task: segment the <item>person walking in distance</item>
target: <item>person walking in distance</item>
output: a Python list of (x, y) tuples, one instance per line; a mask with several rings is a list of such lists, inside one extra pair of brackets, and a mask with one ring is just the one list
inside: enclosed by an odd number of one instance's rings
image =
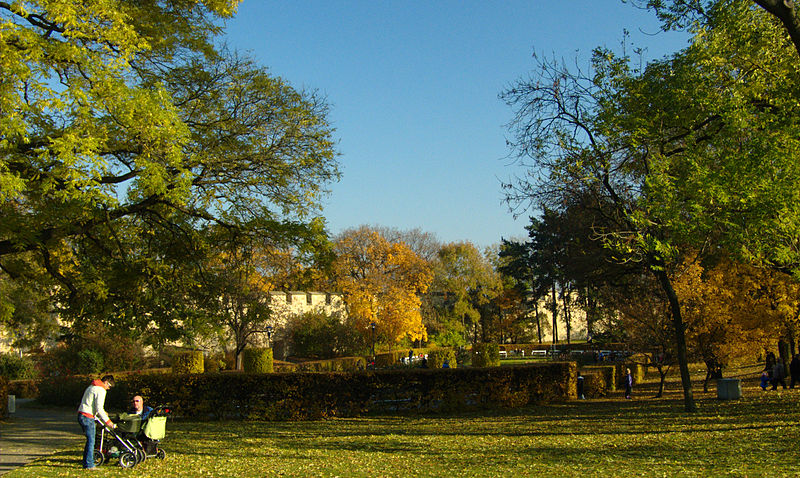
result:
[(114, 428), (117, 426), (111, 422), (104, 408), (104, 403), (107, 390), (114, 386), (114, 379), (112, 375), (107, 375), (98, 380), (94, 380), (89, 387), (85, 390), (78, 409), (78, 422), (82, 428), (86, 438), (82, 464), (85, 469), (95, 469), (94, 453), (96, 426), (95, 417), (98, 418), (109, 427)]
[(626, 375), (624, 379), (625, 387), (625, 399), (631, 399), (632, 387), (633, 383), (633, 379), (630, 368), (626, 368)]

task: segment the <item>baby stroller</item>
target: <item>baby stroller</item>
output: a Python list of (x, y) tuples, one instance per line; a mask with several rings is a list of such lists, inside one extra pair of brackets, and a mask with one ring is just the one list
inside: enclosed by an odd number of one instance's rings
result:
[(166, 452), (157, 446), (165, 436), (166, 422), (170, 410), (164, 406), (153, 409), (148, 417), (143, 421), (139, 415), (122, 413), (114, 420), (117, 426), (113, 429), (106, 427), (99, 419), (98, 435), (96, 439), (96, 448), (94, 452), (95, 464), (99, 466), (113, 459), (118, 459), (121, 467), (130, 468), (152, 457), (162, 459), (166, 458)]

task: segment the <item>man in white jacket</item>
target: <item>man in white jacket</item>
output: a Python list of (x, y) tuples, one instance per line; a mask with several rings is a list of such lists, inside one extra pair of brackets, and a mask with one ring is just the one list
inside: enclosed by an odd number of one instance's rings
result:
[(114, 384), (114, 379), (112, 375), (107, 375), (98, 380), (94, 380), (92, 383), (85, 391), (78, 409), (78, 421), (82, 428), (86, 437), (86, 441), (83, 458), (83, 467), (86, 469), (95, 469), (94, 456), (95, 436), (96, 430), (95, 421), (95, 417), (99, 418), (103, 423), (112, 428), (116, 426), (110, 420), (104, 409), (104, 404), (106, 393)]

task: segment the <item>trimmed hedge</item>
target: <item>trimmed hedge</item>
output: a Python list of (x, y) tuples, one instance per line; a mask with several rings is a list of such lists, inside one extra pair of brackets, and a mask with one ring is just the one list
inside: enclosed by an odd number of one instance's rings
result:
[(626, 368), (630, 368), (634, 384), (642, 383), (645, 377), (646, 369), (645, 365), (638, 363), (626, 362), (624, 363), (619, 363), (615, 365), (616, 373), (616, 381), (620, 384), (622, 389), (624, 389), (624, 378), (626, 374)]
[(499, 344), (494, 343), (481, 343), (472, 345), (472, 367), (496, 367), (500, 366)]
[(312, 372), (331, 372), (354, 371), (362, 371), (366, 369), (367, 365), (367, 360), (363, 357), (340, 357), (338, 358), (315, 361), (310, 361), (296, 364), (294, 369), (297, 371)]
[(428, 356), (427, 367), (436, 369), (442, 368), (445, 362), (447, 362), (449, 368), (457, 368), (457, 363), (455, 351), (451, 348), (443, 348), (439, 349), (433, 349), (428, 352)]
[(18, 398), (37, 398), (39, 392), (36, 380), (15, 380), (9, 382), (8, 389), (8, 394), (14, 395)]
[(273, 350), (270, 348), (248, 348), (243, 351), (243, 361), (242, 359), (243, 371), (246, 373), (271, 373), (274, 371), (273, 360)]
[(616, 391), (617, 380), (616, 367), (612, 365), (598, 365), (596, 366), (584, 366), (579, 369), (586, 374), (591, 373), (599, 375), (604, 381), (606, 390), (611, 391)]
[(379, 368), (388, 367), (392, 366), (398, 363), (404, 357), (408, 357), (408, 351), (398, 350), (377, 354), (375, 356), (375, 366)]
[[(449, 412), (456, 411), (524, 407), (538, 402), (565, 401), (576, 397), (577, 367), (571, 362), (508, 367), (447, 369), (417, 369), (368, 371), (352, 373), (192, 374), (176, 376), (156, 374), (122, 376), (107, 394), (106, 410), (124, 410), (131, 395), (139, 393), (152, 406), (164, 404), (172, 407), (175, 417), (209, 419), (304, 420), (338, 416), (353, 417), (369, 414)], [(85, 378), (59, 378), (40, 384), (40, 402), (44, 404), (74, 406), (88, 383)]]
[(200, 373), (204, 373), (204, 356), (202, 351), (187, 351), (176, 353), (173, 358), (172, 369), (174, 374)]
[(0, 375), (0, 418), (9, 416), (8, 406), (8, 402), (9, 388), (8, 389), (9, 382), (4, 376)]
[(584, 381), (584, 396), (587, 398), (599, 398), (604, 397), (608, 394), (607, 379), (606, 374), (596, 371), (598, 372), (591, 372), (583, 373)]

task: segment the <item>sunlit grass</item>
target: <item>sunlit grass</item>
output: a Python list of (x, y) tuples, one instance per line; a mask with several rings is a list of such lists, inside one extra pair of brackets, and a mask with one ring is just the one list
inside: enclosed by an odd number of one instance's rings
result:
[[(458, 416), (380, 417), (303, 422), (170, 422), (164, 446), (169, 456), (162, 462), (148, 461), (131, 470), (106, 465), (92, 476), (197, 476), (220, 477), (281, 476), (402, 477), (457, 476), (796, 476), (800, 466), (800, 406), (800, 390), (763, 392), (748, 378), (742, 400), (718, 401), (714, 393), (695, 392), (700, 411), (691, 415), (684, 412), (678, 384), (672, 382), (664, 399), (652, 399), (652, 382), (635, 388), (635, 400), (622, 400), (620, 392), (604, 400), (591, 400), (482, 414), (467, 414)], [(10, 478), (50, 476), (85, 476), (79, 467), (80, 449), (65, 450), (6, 475)]]

